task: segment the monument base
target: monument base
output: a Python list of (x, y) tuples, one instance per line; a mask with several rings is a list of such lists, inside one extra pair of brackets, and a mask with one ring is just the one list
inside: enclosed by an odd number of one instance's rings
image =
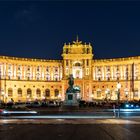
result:
[(63, 104), (63, 106), (79, 106), (79, 102), (77, 100), (77, 94), (75, 93), (67, 93), (65, 99), (65, 100)]

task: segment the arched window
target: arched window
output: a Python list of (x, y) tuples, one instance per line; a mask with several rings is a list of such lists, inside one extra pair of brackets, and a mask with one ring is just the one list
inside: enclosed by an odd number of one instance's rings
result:
[(11, 97), (13, 96), (13, 90), (14, 89), (10, 88), (8, 90), (8, 96)]
[(87, 54), (89, 54), (89, 48), (87, 48)]
[(32, 92), (30, 88), (28, 89), (27, 90), (27, 97), (32, 97)]
[(45, 95), (46, 97), (50, 97), (50, 90), (48, 89), (45, 90)]
[(66, 48), (66, 54), (68, 54), (68, 48)]
[(55, 94), (55, 96), (56, 98), (59, 94), (59, 90), (57, 89), (54, 90)]
[(22, 89), (20, 87), (18, 90), (18, 97), (22, 97)]
[(82, 65), (78, 62), (74, 64), (76, 65), (74, 66), (80, 66)]
[(36, 90), (36, 95), (37, 97), (41, 97), (41, 90), (39, 89)]

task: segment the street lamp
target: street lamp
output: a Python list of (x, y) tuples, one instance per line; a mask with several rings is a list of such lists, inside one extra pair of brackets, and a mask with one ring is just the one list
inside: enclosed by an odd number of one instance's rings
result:
[(120, 97), (120, 91), (121, 85), (118, 81), (117, 86), (118, 91), (117, 94), (117, 98), (118, 110), (118, 118), (120, 115), (119, 105)]

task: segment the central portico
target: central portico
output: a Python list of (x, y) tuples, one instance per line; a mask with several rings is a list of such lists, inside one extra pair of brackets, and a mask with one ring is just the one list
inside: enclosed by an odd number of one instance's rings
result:
[[(66, 44), (65, 42), (63, 49), (63, 55), (62, 53), (63, 61), (63, 78), (64, 80), (68, 79), (69, 75), (72, 74), (74, 78), (75, 82), (75, 84), (79, 86), (81, 89), (81, 95), (79, 95), (83, 98), (88, 98), (90, 97), (85, 97), (84, 93), (85, 89), (83, 87), (85, 86), (85, 82), (87, 82), (88, 83), (88, 87), (92, 86), (90, 84), (89, 86), (90, 81), (88, 80), (92, 79), (92, 60), (94, 55), (93, 55), (92, 51), (92, 47), (90, 43), (82, 43), (82, 41), (79, 41), (78, 36), (75, 42), (74, 40), (72, 44)], [(89, 89), (90, 88), (86, 89), (89, 90)], [(91, 92), (92, 94), (92, 91)]]

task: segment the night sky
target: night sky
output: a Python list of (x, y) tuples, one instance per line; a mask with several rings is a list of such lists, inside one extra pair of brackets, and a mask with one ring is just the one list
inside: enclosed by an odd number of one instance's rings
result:
[(99, 59), (102, 58), (109, 58), (122, 57), (135, 56), (140, 55), (140, 1), (104, 1), (106, 0), (100, 1), (66, 1), (66, 2), (57, 0), (55, 1), (48, 1), (42, 0), (30, 1), (22, 0), (16, 1), (8, 0), (4, 1), (0, 0), (0, 55), (35, 58), (56, 59), (62, 59), (61, 55), (64, 42), (69, 43), (76, 39), (77, 34), (80, 40), (84, 42), (89, 42), (93, 45), (93, 49), (94, 57)]

